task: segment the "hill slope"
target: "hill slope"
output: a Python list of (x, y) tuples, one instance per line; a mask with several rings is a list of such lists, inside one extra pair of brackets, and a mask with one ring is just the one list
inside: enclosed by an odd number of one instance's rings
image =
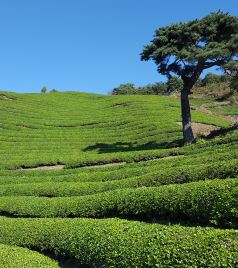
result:
[[(236, 126), (231, 127), (229, 121), (218, 116), (193, 110), (193, 122), (226, 127), (205, 138), (200, 138), (193, 145), (181, 146), (180, 108), (178, 100), (159, 96), (104, 96), (78, 93), (28, 94), (2, 93), (0, 100), (0, 228), (0, 243), (25, 247), (36, 250), (57, 259), (63, 267), (95, 267), (238, 267), (238, 130)], [(46, 170), (23, 169), (23, 167), (36, 167), (46, 165)], [(48, 165), (58, 165), (59, 170), (50, 170)], [(0, 249), (0, 261), (6, 249)], [(99, 166), (106, 163), (112, 163), (107, 166)], [(111, 165), (116, 162), (121, 165)]]
[[(23, 166), (34, 166), (60, 163), (69, 165), (99, 162), (128, 161), (138, 154), (149, 154), (148, 150), (152, 149), (154, 153), (159, 153), (159, 149), (174, 147), (181, 142), (182, 135), (181, 128), (178, 123), (180, 119), (180, 105), (178, 100), (159, 96), (107, 96), (78, 93), (27, 94), (16, 94), (4, 93), (0, 99), (0, 153), (0, 163), (1, 167), (13, 168)], [(194, 110), (192, 114), (194, 122), (210, 124), (218, 126), (229, 126), (229, 122), (221, 118)], [(122, 156), (121, 152), (128, 152)]]

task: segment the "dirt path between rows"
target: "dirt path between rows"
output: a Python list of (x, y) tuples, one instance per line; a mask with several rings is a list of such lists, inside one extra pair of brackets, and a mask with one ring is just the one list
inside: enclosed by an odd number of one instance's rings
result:
[[(192, 127), (194, 136), (197, 137), (198, 135), (202, 135), (206, 136), (210, 134), (212, 131), (217, 130), (221, 127), (218, 127), (214, 125), (207, 124), (201, 123), (197, 123), (193, 122), (191, 123)], [(182, 122), (175, 122), (179, 125), (182, 126)]]
[[(61, 169), (65, 168), (65, 165), (53, 165), (49, 166), (45, 165), (46, 166), (30, 167), (23, 167), (16, 170), (20, 170), (29, 171), (36, 170), (54, 170)], [(119, 166), (129, 164), (126, 162), (116, 162), (114, 163), (102, 164), (94, 165), (82, 166), (78, 168), (90, 169), (97, 168), (102, 168), (114, 166)], [(184, 157), (184, 155), (171, 155), (169, 156), (160, 157), (156, 158), (147, 160), (142, 160), (138, 162), (146, 162), (156, 160), (165, 160), (175, 158)]]
[[(179, 155), (172, 155), (159, 158), (155, 159), (152, 160), (165, 160), (171, 159), (184, 157), (186, 155), (181, 155), (183, 154)], [(151, 160), (147, 160), (150, 161), (151, 161)]]
[(114, 162), (116, 163), (101, 164), (95, 165), (91, 165), (80, 167), (83, 168), (95, 168), (108, 167), (115, 166), (119, 166), (127, 164), (127, 162)]
[(45, 165), (45, 166), (29, 167), (23, 167), (18, 170), (25, 170), (29, 171), (34, 170), (49, 170), (62, 169), (66, 166), (64, 165)]
[(203, 105), (195, 108), (197, 109), (195, 110), (202, 112), (212, 115), (214, 115), (222, 119), (224, 119), (234, 124), (238, 124), (238, 117), (227, 115), (219, 115), (215, 113), (214, 113), (204, 106)]

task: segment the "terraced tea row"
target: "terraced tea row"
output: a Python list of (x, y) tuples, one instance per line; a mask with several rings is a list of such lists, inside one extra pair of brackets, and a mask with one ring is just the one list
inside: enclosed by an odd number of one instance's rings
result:
[(17, 268), (21, 267), (22, 268), (27, 268), (31, 267), (38, 268), (55, 268), (59, 267), (56, 262), (55, 262), (49, 258), (37, 252), (32, 251), (27, 249), (14, 246), (9, 246), (0, 244), (0, 267)]
[[(231, 127), (215, 132), (207, 138), (200, 138), (193, 145), (181, 146), (181, 131), (178, 123), (180, 115), (179, 102), (175, 99), (156, 96), (106, 96), (71, 93), (61, 93), (40, 95), (34, 94), (18, 94), (6, 93), (13, 99), (1, 98), (0, 117), (0, 216), (0, 243), (30, 248), (59, 259), (63, 257), (85, 267), (214, 267), (238, 267), (238, 238), (236, 230), (221, 230), (217, 228), (237, 228), (238, 216), (237, 205), (238, 179), (238, 127)], [(215, 116), (193, 110), (193, 121), (228, 127), (230, 122)], [(92, 219), (115, 217), (130, 219), (130, 221), (118, 219)], [(46, 169), (60, 163), (60, 170)], [(46, 170), (31, 170), (26, 168), (39, 166)], [(48, 267), (57, 267), (56, 262), (48, 263)], [(188, 225), (201, 225), (205, 227), (188, 227)], [(0, 248), (0, 259), (5, 250)], [(187, 226), (172, 225), (177, 222)], [(144, 223), (138, 221), (147, 221), (158, 224)], [(43, 256), (42, 261), (50, 261)], [(72, 216), (76, 219), (66, 219)], [(76, 218), (86, 217), (91, 219)]]
[(173, 167), (170, 171), (166, 170), (163, 172), (154, 172), (139, 176), (124, 179), (100, 182), (57, 182), (59, 183), (51, 182), (31, 183), (19, 184), (4, 184), (0, 186), (0, 196), (16, 195), (39, 196), (53, 197), (58, 196), (73, 196), (94, 194), (111, 190), (130, 188), (158, 186), (169, 184), (184, 183), (202, 180), (219, 178), (221, 179), (238, 176), (238, 160), (232, 160), (227, 163), (227, 161), (220, 162), (213, 164), (207, 164), (195, 166), (185, 166), (177, 169)]
[[(62, 163), (69, 164), (95, 162), (99, 161), (110, 162), (117, 160), (122, 160), (122, 153), (127, 152), (130, 156), (124, 156), (124, 158), (132, 158), (132, 152), (159, 149), (173, 146), (179, 143), (182, 137), (181, 128), (176, 122), (180, 120), (180, 111), (179, 100), (156, 96), (149, 96), (145, 98), (141, 96), (106, 96), (75, 93), (60, 93), (44, 95), (34, 94), (24, 94), (4, 93), (13, 99), (0, 99), (1, 105), (0, 112), (1, 120), (0, 125), (1, 129), (0, 136), (0, 167), (36, 166), (42, 164), (51, 164)], [(208, 115), (204, 113), (193, 111), (194, 121), (222, 126), (228, 126), (229, 122), (213, 115)], [(148, 151), (145, 155), (149, 155)]]
[(11, 216), (42, 217), (89, 217), (93, 218), (112, 217), (120, 217), (159, 221), (164, 220), (182, 220), (188, 223), (210, 224), (221, 227), (229, 227), (238, 228), (238, 179), (228, 179), (222, 180), (203, 181), (180, 185), (168, 185), (155, 188), (123, 189), (125, 190), (108, 191), (104, 193), (79, 197), (43, 198), (45, 197), (25, 197), (21, 196), (17, 197), (0, 197), (0, 211), (4, 214)]
[(233, 230), (218, 230), (210, 228), (196, 228), (176, 226), (154, 225), (115, 219), (100, 220), (90, 219), (9, 219), (2, 217), (0, 220), (0, 243), (10, 244), (38, 249), (40, 251), (54, 252), (57, 256), (65, 256), (74, 257), (79, 263), (91, 267), (164, 267), (187, 267), (191, 268), (200, 267), (218, 267), (235, 267), (238, 265), (238, 260), (237, 256), (238, 252), (237, 232)]

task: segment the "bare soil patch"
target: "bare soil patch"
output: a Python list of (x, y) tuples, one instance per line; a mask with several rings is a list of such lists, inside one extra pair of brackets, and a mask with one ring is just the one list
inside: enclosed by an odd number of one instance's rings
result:
[(167, 156), (159, 158), (157, 159), (159, 160), (164, 160), (178, 158), (184, 157), (184, 155), (169, 155), (171, 156)]
[(204, 113), (212, 115), (214, 113), (208, 109), (204, 106), (200, 106), (196, 108), (197, 111), (204, 112)]
[(230, 116), (222, 116), (225, 118), (229, 120), (234, 124), (238, 124), (238, 116), (234, 116), (228, 115)]
[[(198, 123), (192, 122), (194, 123), (191, 123), (194, 135), (196, 138), (198, 135), (202, 135), (206, 136), (209, 135), (212, 131), (217, 130), (221, 128), (213, 125), (208, 124)], [(175, 122), (179, 125), (182, 126), (182, 122)]]
[(114, 166), (118, 166), (127, 164), (127, 162), (114, 162), (116, 163), (101, 164), (86, 166), (81, 167), (83, 168), (100, 168)]
[(48, 166), (50, 165), (44, 165), (46, 166), (31, 167), (24, 167), (20, 169), (25, 170), (49, 170), (62, 169), (66, 166), (64, 165), (52, 165)]

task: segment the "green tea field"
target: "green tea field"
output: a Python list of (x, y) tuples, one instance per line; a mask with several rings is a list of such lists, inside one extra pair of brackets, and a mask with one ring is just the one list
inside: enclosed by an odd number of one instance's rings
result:
[(192, 119), (197, 141), (184, 146), (181, 125), (180, 103), (178, 99), (164, 96), (142, 95), (131, 95), (111, 96), (71, 92), (39, 94), (20, 94), (0, 91), (0, 267), (103, 267), (107, 268), (146, 267), (216, 268), (221, 267), (238, 267), (238, 128), (226, 115), (238, 115), (238, 106), (226, 107), (222, 110), (208, 102), (212, 110), (210, 114), (197, 108), (198, 102), (193, 102)]

